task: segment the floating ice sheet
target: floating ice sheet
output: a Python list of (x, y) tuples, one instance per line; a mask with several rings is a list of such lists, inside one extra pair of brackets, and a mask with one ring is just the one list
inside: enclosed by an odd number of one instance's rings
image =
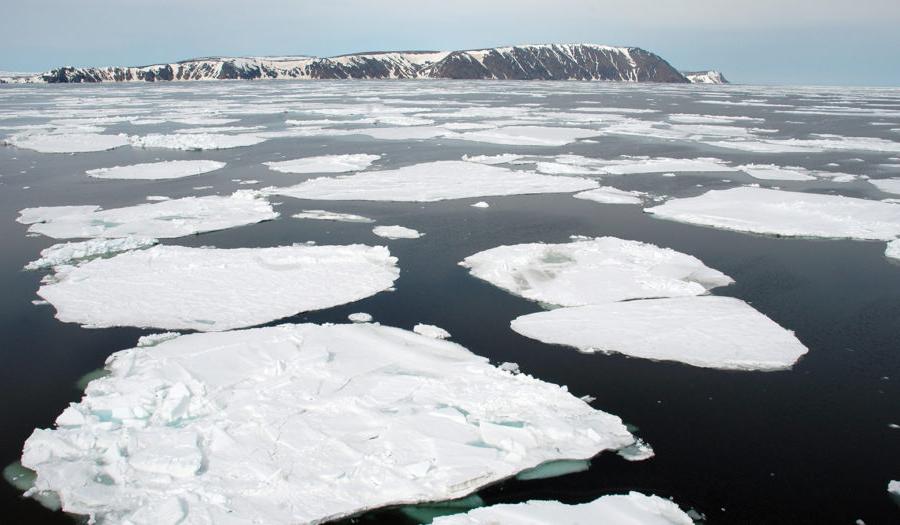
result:
[(103, 257), (122, 252), (149, 247), (157, 243), (157, 239), (145, 238), (126, 237), (115, 239), (92, 239), (85, 241), (56, 244), (41, 251), (40, 258), (27, 264), (23, 269), (34, 270), (48, 268), (66, 264), (66, 265), (99, 257)]
[(869, 182), (874, 185), (883, 192), (898, 195), (900, 195), (900, 178), (891, 178), (887, 179), (869, 179)]
[(766, 180), (778, 180), (801, 181), (815, 180), (816, 178), (810, 175), (806, 169), (799, 167), (783, 167), (771, 164), (749, 164), (736, 167), (740, 170), (754, 178)]
[(415, 325), (412, 331), (423, 336), (435, 339), (446, 339), (450, 337), (450, 333), (445, 330), (444, 329), (434, 325), (420, 323)]
[(99, 211), (94, 207), (56, 207), (28, 208), (20, 211), (19, 223), (31, 224), (28, 231), (59, 239), (70, 238), (117, 238), (130, 236), (153, 238), (169, 238), (230, 228), (273, 219), (278, 216), (271, 206), (257, 191), (243, 190), (227, 196), (190, 197)]
[(656, 496), (649, 496), (633, 491), (626, 495), (614, 495), (604, 496), (589, 503), (569, 505), (556, 501), (542, 501), (534, 500), (518, 504), (499, 504), (475, 509), (463, 514), (439, 517), (432, 521), (433, 525), (585, 525), (589, 524), (606, 525), (693, 525), (693, 520), (672, 501)]
[(6, 140), (9, 144), (19, 148), (30, 149), (42, 153), (73, 153), (105, 151), (128, 145), (129, 141), (128, 137), (123, 135), (109, 135), (93, 133), (66, 133), (62, 134), (34, 134), (14, 135)]
[(380, 237), (391, 239), (413, 239), (420, 238), (423, 234), (414, 229), (396, 225), (384, 225), (382, 226), (377, 226), (373, 228), (373, 233)]
[(497, 247), (469, 256), (459, 264), (470, 269), (472, 275), (519, 296), (543, 303), (564, 306), (574, 306), (641, 298), (672, 296), (690, 296), (704, 294), (710, 289), (731, 284), (732, 278), (705, 265), (695, 257), (651, 244), (610, 237), (582, 238), (566, 244), (550, 244), (536, 243)]
[(776, 370), (788, 368), (807, 351), (803, 344), (790, 332), (742, 301), (729, 297), (701, 296), (627, 301), (558, 309), (521, 316), (511, 323), (512, 329), (520, 334), (547, 343), (574, 347), (584, 352), (614, 352), (645, 359), (675, 361), (699, 367), (740, 370)]
[(596, 189), (574, 194), (575, 198), (592, 201), (600, 203), (617, 204), (642, 204), (641, 193), (639, 192), (622, 190), (608, 186), (604, 186)]
[(550, 176), (463, 161), (438, 161), (409, 166), (393, 170), (371, 171), (348, 176), (316, 178), (291, 187), (267, 189), (268, 193), (304, 199), (434, 202), (439, 200), (537, 193), (562, 193), (592, 189), (598, 186), (595, 181), (572, 177)]
[(880, 240), (891, 240), (900, 235), (900, 206), (891, 203), (840, 196), (783, 191), (753, 187), (742, 187), (725, 190), (713, 190), (696, 197), (669, 200), (660, 206), (644, 209), (659, 218), (749, 233), (804, 237), (841, 238)]
[(333, 221), (342, 222), (369, 223), (375, 222), (374, 220), (363, 216), (353, 214), (333, 212), (324, 210), (302, 210), (302, 212), (292, 215), (293, 218)]
[(889, 258), (900, 260), (900, 239), (894, 240), (888, 243), (885, 252), (885, 256)]
[(174, 246), (158, 246), (145, 250), (125, 253), (108, 259), (97, 259), (76, 267), (65, 267), (40, 288), (37, 294), (57, 308), (57, 319), (90, 327), (129, 326), (218, 331), (261, 324), (306, 311), (322, 309), (358, 300), (390, 288), (399, 274), (395, 259), (385, 247), (351, 246), (290, 246), (270, 248), (215, 249)]
[(360, 154), (347, 154), (345, 155), (330, 155), (301, 158), (286, 161), (268, 162), (263, 163), (272, 170), (287, 173), (306, 174), (311, 173), (343, 173), (363, 170), (369, 167), (371, 163), (379, 159), (380, 155)]
[(144, 136), (134, 136), (129, 139), (134, 147), (147, 148), (161, 148), (185, 150), (214, 150), (250, 146), (266, 141), (264, 137), (251, 134), (240, 134), (236, 135), (201, 133), (192, 134), (152, 134)]
[(457, 139), (506, 145), (541, 146), (562, 146), (576, 141), (580, 139), (599, 135), (599, 132), (591, 129), (536, 126), (507, 126), (503, 127), (465, 132), (453, 137)]
[(250, 523), (285, 524), (318, 523), (391, 504), (457, 499), (486, 485), (552, 460), (589, 458), (601, 452), (631, 445), (635, 440), (619, 418), (594, 409), (562, 388), (524, 375), (502, 371), (459, 345), (373, 324), (319, 325), (306, 324), (184, 336), (147, 348), (136, 348), (116, 353), (106, 362), (111, 374), (90, 383), (81, 402), (73, 404), (58, 417), (56, 429), (36, 429), (25, 444), (22, 463), (38, 473), (31, 496), (58, 492), (65, 511), (90, 516), (98, 521), (136, 524), (183, 523)]
[(208, 160), (175, 160), (115, 167), (94, 169), (86, 172), (90, 177), (105, 179), (127, 179), (154, 180), (179, 178), (211, 172), (225, 167), (226, 163)]

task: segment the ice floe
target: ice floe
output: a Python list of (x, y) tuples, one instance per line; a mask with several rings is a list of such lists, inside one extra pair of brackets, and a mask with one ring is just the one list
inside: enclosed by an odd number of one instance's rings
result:
[(511, 163), (524, 157), (524, 155), (516, 154), (500, 154), (498, 155), (474, 155), (476, 156), (463, 155), (462, 160), (472, 162), (491, 165)]
[(291, 160), (263, 163), (272, 170), (286, 173), (305, 174), (312, 173), (341, 173), (365, 170), (375, 161), (380, 159), (380, 155), (360, 154), (347, 154), (345, 155), (330, 155), (301, 158)]
[(293, 218), (333, 221), (342, 222), (369, 223), (375, 222), (374, 220), (366, 217), (354, 214), (333, 212), (324, 210), (302, 210), (302, 212), (292, 215)]
[(131, 136), (130, 141), (132, 146), (142, 148), (161, 148), (185, 150), (211, 150), (226, 149), (256, 145), (266, 140), (267, 138), (253, 134), (240, 134), (236, 135), (201, 133), (194, 134), (151, 134), (144, 136)]
[(282, 247), (225, 249), (158, 246), (144, 250), (124, 253), (108, 259), (96, 259), (76, 267), (64, 267), (39, 289), (37, 294), (57, 308), (56, 317), (65, 322), (74, 322), (90, 327), (129, 326), (218, 331), (261, 324), (306, 311), (322, 309), (358, 300), (390, 288), (399, 274), (396, 261), (385, 247), (351, 246), (286, 246)]
[(113, 239), (92, 239), (85, 241), (56, 244), (41, 251), (40, 258), (27, 264), (23, 269), (34, 270), (49, 268), (61, 265), (67, 265), (99, 257), (103, 257), (122, 252), (149, 247), (157, 243), (157, 239), (147, 238), (126, 237)]
[(485, 201), (480, 201), (470, 205), (471, 207), (480, 208), (489, 208), (490, 204)]
[(593, 180), (571, 177), (551, 176), (464, 161), (438, 161), (409, 166), (397, 169), (365, 172), (347, 176), (316, 178), (294, 186), (268, 189), (268, 193), (304, 199), (434, 202), (439, 200), (538, 193), (562, 193), (594, 189), (599, 185)]
[(420, 238), (423, 234), (414, 229), (397, 225), (384, 225), (374, 227), (372, 231), (377, 236), (390, 239), (413, 239)]
[(507, 126), (496, 128), (464, 132), (453, 137), (457, 139), (506, 145), (553, 146), (562, 146), (576, 141), (580, 139), (599, 135), (599, 132), (591, 129), (535, 126)]
[(499, 504), (486, 507), (477, 508), (466, 513), (434, 518), (433, 525), (582, 525), (590, 524), (607, 525), (693, 525), (693, 520), (672, 501), (654, 495), (649, 496), (633, 491), (625, 495), (610, 495), (601, 497), (589, 503), (569, 505), (556, 501), (543, 501), (535, 500), (517, 504)]
[(358, 323), (367, 323), (373, 321), (373, 315), (363, 312), (358, 312), (356, 313), (352, 313), (348, 315), (348, 320)]
[(737, 169), (757, 179), (770, 180), (805, 181), (817, 179), (808, 173), (806, 169), (799, 167), (783, 167), (772, 164), (747, 164), (745, 165), (737, 166)]
[(723, 273), (708, 267), (695, 257), (651, 244), (611, 237), (579, 238), (570, 243), (558, 244), (535, 243), (496, 247), (470, 256), (460, 263), (474, 276), (512, 293), (542, 303), (563, 306), (575, 306), (632, 299), (671, 296), (690, 296), (704, 294), (710, 289), (731, 284), (733, 280)]
[(803, 237), (846, 238), (868, 240), (892, 240), (900, 235), (900, 206), (889, 203), (841, 196), (783, 191), (753, 187), (741, 187), (724, 190), (713, 190), (696, 197), (673, 199), (659, 206), (644, 209), (659, 218), (749, 233)]
[(900, 178), (890, 178), (888, 179), (869, 179), (869, 182), (875, 186), (881, 191), (887, 193), (898, 195), (900, 195)]
[(208, 160), (175, 160), (113, 167), (88, 170), (86, 174), (94, 178), (107, 179), (127, 179), (150, 180), (173, 179), (206, 173), (218, 170), (224, 167), (227, 163)]
[(588, 200), (600, 203), (619, 204), (642, 204), (641, 193), (639, 192), (622, 190), (608, 186), (603, 186), (598, 188), (574, 194), (574, 197), (579, 199)]
[(900, 239), (896, 240), (890, 241), (887, 245), (885, 252), (885, 256), (889, 258), (900, 260)]
[[(635, 440), (619, 418), (592, 408), (563, 388), (524, 375), (502, 371), (456, 344), (374, 324), (318, 325), (305, 324), (183, 336), (146, 348), (129, 349), (112, 355), (106, 363), (110, 374), (89, 384), (82, 400), (67, 407), (57, 419), (55, 429), (36, 429), (25, 443), (22, 464), (38, 473), (29, 496), (58, 493), (65, 511), (103, 522), (142, 524), (175, 523), (318, 523), (393, 504), (455, 499), (526, 469), (561, 459), (588, 459), (603, 451), (630, 446)], [(673, 512), (664, 501), (625, 506), (630, 516), (638, 512)]]
[(422, 323), (414, 325), (413, 332), (423, 336), (435, 339), (446, 339), (450, 337), (450, 333), (443, 329), (435, 325), (423, 324)]
[(512, 329), (520, 334), (547, 343), (574, 347), (584, 352), (614, 352), (645, 359), (675, 361), (699, 367), (740, 370), (776, 370), (788, 368), (807, 351), (803, 344), (790, 332), (742, 301), (731, 297), (699, 296), (626, 301), (559, 309), (521, 316), (511, 323)]
[(59, 239), (68, 238), (118, 238), (130, 236), (153, 238), (171, 238), (198, 233), (225, 229), (273, 219), (279, 215), (257, 191), (243, 190), (228, 196), (189, 197), (107, 210), (100, 210), (93, 206), (28, 208), (20, 211), (19, 223), (30, 224), (28, 231)]
[(115, 149), (129, 144), (129, 138), (124, 135), (109, 135), (93, 133), (66, 133), (62, 134), (34, 134), (14, 135), (6, 139), (7, 143), (15, 147), (33, 150), (42, 153), (72, 153), (95, 152)]

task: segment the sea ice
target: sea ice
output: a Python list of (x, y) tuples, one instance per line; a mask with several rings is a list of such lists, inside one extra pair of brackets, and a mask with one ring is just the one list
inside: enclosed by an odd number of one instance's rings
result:
[[(304, 324), (182, 336), (150, 348), (135, 348), (115, 353), (107, 360), (108, 375), (89, 384), (82, 400), (63, 410), (54, 429), (36, 429), (25, 444), (21, 463), (38, 474), (29, 496), (58, 493), (65, 511), (103, 522), (142, 524), (175, 523), (248, 523), (287, 524), (318, 523), (393, 504), (456, 499), (526, 469), (561, 459), (588, 459), (601, 452), (629, 446), (636, 441), (619, 418), (594, 409), (562, 388), (524, 375), (502, 371), (457, 344), (428, 338), (403, 330), (371, 324), (319, 325)], [(672, 512), (672, 503), (643, 501), (643, 512)]]
[(766, 180), (778, 180), (801, 181), (816, 180), (814, 176), (809, 175), (806, 169), (798, 167), (782, 167), (771, 164), (749, 164), (738, 166), (736, 169), (740, 170), (754, 178)]
[(227, 135), (223, 134), (197, 133), (199, 134), (152, 134), (144, 136), (130, 136), (131, 146), (143, 148), (162, 148), (186, 150), (214, 150), (250, 146), (264, 142), (266, 138), (252, 134)]
[(731, 297), (699, 296), (626, 301), (558, 309), (521, 316), (511, 323), (512, 329), (525, 336), (547, 343), (574, 347), (583, 352), (614, 352), (645, 359), (675, 361), (699, 367), (740, 370), (776, 370), (788, 368), (808, 351), (793, 334), (744, 302)]
[(301, 158), (291, 160), (274, 162), (265, 162), (264, 164), (273, 170), (285, 173), (303, 174), (314, 173), (341, 173), (365, 170), (375, 161), (380, 159), (380, 155), (358, 154), (347, 154), (345, 155), (330, 155)]
[(620, 204), (642, 204), (641, 193), (633, 191), (622, 190), (608, 186), (603, 186), (596, 189), (574, 194), (575, 198), (594, 201), (599, 203)]
[(302, 210), (302, 212), (292, 215), (293, 218), (333, 221), (342, 222), (369, 223), (375, 222), (374, 220), (363, 216), (353, 214), (333, 212), (322, 210)]
[(170, 238), (246, 225), (276, 218), (278, 214), (258, 192), (243, 189), (229, 196), (190, 197), (99, 211), (96, 207), (56, 207), (28, 208), (20, 211), (19, 223), (31, 224), (28, 231), (59, 239), (68, 238), (118, 238), (130, 236), (152, 238)]
[(886, 247), (885, 256), (889, 258), (900, 260), (900, 238), (889, 242)]
[(93, 133), (65, 133), (63, 134), (34, 134), (14, 135), (8, 138), (7, 142), (11, 145), (20, 148), (29, 149), (43, 153), (73, 153), (105, 151), (128, 145), (130, 140), (124, 135), (108, 135)]
[(581, 238), (566, 244), (548, 244), (538, 243), (501, 246), (477, 253), (459, 263), (469, 269), (471, 274), (509, 292), (541, 303), (564, 306), (575, 306), (633, 299), (672, 296), (690, 296), (704, 294), (710, 289), (731, 284), (733, 280), (725, 274), (706, 266), (695, 257), (651, 244), (611, 237)]
[(84, 241), (56, 244), (41, 251), (40, 258), (27, 264), (23, 269), (27, 270), (36, 270), (80, 262), (99, 257), (103, 257), (122, 252), (149, 247), (157, 243), (157, 239), (147, 238), (126, 237), (113, 239), (92, 239)]
[(579, 128), (548, 127), (540, 126), (507, 126), (498, 128), (465, 132), (453, 137), (457, 139), (507, 145), (540, 146), (562, 146), (576, 141), (580, 139), (600, 135), (598, 131), (589, 129)]
[(443, 329), (435, 325), (423, 324), (422, 323), (414, 325), (413, 332), (423, 336), (435, 339), (446, 339), (450, 337), (450, 333)]
[(749, 233), (804, 237), (843, 238), (870, 240), (892, 240), (900, 235), (900, 206), (884, 202), (832, 195), (781, 191), (754, 187), (741, 187), (724, 190), (713, 190), (696, 197), (673, 199), (659, 206), (644, 209), (659, 218)]
[(391, 239), (413, 239), (420, 238), (423, 234), (414, 229), (409, 228), (397, 225), (389, 225), (385, 226), (377, 226), (373, 228), (373, 233), (380, 237)]
[(261, 324), (306, 311), (322, 309), (358, 300), (390, 288), (399, 274), (395, 260), (386, 247), (351, 246), (290, 246), (267, 248), (216, 249), (173, 246), (158, 246), (144, 250), (124, 253), (108, 259), (96, 259), (76, 267), (64, 267), (39, 289), (38, 294), (57, 308), (57, 319), (90, 327), (129, 326), (218, 331)]
[(373, 321), (373, 316), (370, 314), (362, 312), (352, 313), (348, 315), (348, 320), (357, 323), (368, 323)]
[(480, 201), (470, 205), (471, 207), (480, 208), (489, 208), (490, 204), (485, 201)]
[(227, 163), (208, 160), (175, 160), (113, 167), (89, 170), (85, 173), (93, 178), (110, 179), (129, 179), (150, 180), (171, 179), (207, 173), (223, 168)]
[(517, 154), (499, 154), (497, 155), (474, 155), (476, 156), (463, 155), (462, 160), (472, 162), (491, 165), (511, 163), (524, 157), (523, 155)]
[(890, 178), (888, 179), (869, 179), (869, 182), (875, 186), (881, 191), (887, 193), (898, 195), (900, 195), (900, 178)]
[(506, 168), (462, 161), (438, 161), (409, 166), (393, 170), (371, 171), (347, 176), (315, 178), (294, 186), (268, 189), (269, 193), (302, 199), (430, 202), (451, 199), (541, 193), (564, 193), (592, 189), (599, 185), (594, 181), (580, 178), (542, 175), (524, 171), (514, 171)]
[(532, 500), (525, 503), (513, 504), (501, 504), (477, 508), (464, 514), (438, 517), (433, 521), (433, 525), (583, 525), (591, 524), (604, 525), (693, 525), (693, 520), (672, 501), (656, 496), (649, 496), (633, 491), (626, 495), (608, 495), (585, 504), (569, 505), (556, 501), (546, 501)]

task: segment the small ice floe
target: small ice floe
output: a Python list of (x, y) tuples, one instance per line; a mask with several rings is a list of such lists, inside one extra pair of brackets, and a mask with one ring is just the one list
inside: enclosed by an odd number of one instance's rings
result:
[(867, 181), (877, 187), (880, 191), (891, 194), (900, 195), (900, 178), (878, 179), (870, 179)]
[(402, 126), (398, 127), (386, 127), (364, 128), (349, 130), (334, 130), (342, 134), (360, 134), (381, 140), (424, 140), (443, 137), (456, 137), (457, 133), (442, 127), (434, 126)]
[(513, 374), (517, 374), (520, 373), (520, 367), (517, 363), (513, 362), (504, 362), (497, 366), (501, 370), (503, 370)]
[(133, 136), (129, 138), (133, 147), (146, 148), (163, 148), (193, 151), (226, 149), (250, 146), (264, 142), (266, 138), (253, 134), (242, 134), (234, 135), (200, 133), (196, 134), (152, 134), (144, 136)]
[(157, 195), (149, 195), (145, 197), (145, 200), (153, 202), (158, 202), (171, 200), (171, 198), (167, 196)]
[(562, 306), (576, 306), (614, 301), (665, 296), (690, 296), (704, 294), (710, 289), (731, 284), (733, 280), (723, 273), (708, 267), (695, 257), (669, 249), (646, 243), (610, 237), (584, 238), (566, 244), (548, 244), (538, 243), (501, 246), (477, 253), (467, 258), (459, 264), (469, 269), (471, 274), (509, 292), (537, 302)]
[(588, 503), (569, 505), (556, 501), (531, 500), (525, 503), (513, 504), (500, 504), (477, 508), (466, 513), (434, 518), (433, 525), (573, 525), (596, 524), (621, 525), (629, 524), (664, 525), (693, 525), (694, 521), (672, 501), (653, 495), (649, 496), (633, 491), (625, 495), (607, 495)]
[(641, 439), (637, 438), (635, 443), (627, 447), (618, 450), (617, 454), (628, 461), (642, 461), (654, 457), (655, 453), (651, 447)]
[(757, 179), (770, 180), (807, 181), (816, 179), (817, 178), (809, 174), (808, 170), (800, 167), (783, 167), (772, 164), (747, 164), (745, 165), (737, 166), (737, 169)]
[(244, 189), (229, 196), (190, 197), (100, 211), (98, 206), (74, 206), (28, 208), (20, 211), (18, 222), (30, 225), (28, 231), (59, 239), (68, 238), (118, 238), (130, 236), (153, 238), (171, 238), (247, 225), (276, 218), (278, 214), (260, 193)]
[(151, 180), (174, 179), (211, 172), (225, 167), (226, 163), (208, 160), (175, 160), (113, 167), (89, 170), (85, 173), (90, 177), (106, 179)]
[(446, 339), (451, 336), (449, 332), (435, 325), (423, 324), (422, 323), (414, 325), (413, 332), (423, 336), (435, 339)]
[(65, 133), (63, 134), (32, 134), (14, 135), (6, 139), (7, 143), (15, 147), (33, 150), (42, 153), (71, 153), (94, 152), (110, 150), (128, 145), (130, 140), (124, 135), (111, 135), (92, 133)]
[(70, 265), (77, 262), (82, 262), (99, 257), (105, 257), (121, 252), (145, 248), (157, 244), (158, 240), (151, 238), (126, 237), (122, 238), (107, 239), (103, 238), (57, 244), (42, 250), (40, 259), (28, 263), (23, 269), (28, 270), (35, 270), (49, 268), (61, 265)]
[(590, 169), (592, 173), (603, 175), (621, 175), (682, 172), (732, 172), (736, 169), (731, 167), (721, 159), (705, 157), (690, 159), (679, 159), (659, 157), (655, 158), (647, 157), (626, 157), (615, 160), (596, 159), (577, 155), (560, 155), (555, 158), (555, 163), (586, 168)]
[(414, 165), (392, 170), (371, 171), (345, 176), (315, 178), (294, 186), (268, 189), (267, 193), (303, 199), (429, 202), (451, 199), (542, 193), (562, 193), (586, 190), (599, 187), (595, 181), (581, 178), (543, 175), (524, 171), (516, 171), (501, 167), (462, 161), (438, 161)]
[(341, 173), (365, 170), (375, 161), (380, 160), (380, 155), (360, 154), (348, 154), (344, 155), (330, 155), (300, 158), (291, 160), (267, 162), (263, 163), (270, 169), (278, 172), (299, 174), (320, 173)]
[(600, 203), (617, 204), (642, 204), (641, 192), (621, 190), (607, 185), (596, 189), (574, 194), (575, 198), (592, 201)]
[(468, 131), (452, 137), (454, 139), (509, 145), (547, 146), (545, 147), (562, 146), (574, 142), (580, 139), (596, 136), (602, 134), (595, 130), (580, 128), (533, 126), (507, 126), (482, 130)]
[(76, 267), (64, 267), (39, 289), (38, 295), (55, 306), (57, 319), (90, 327), (130, 326), (217, 331), (261, 324), (302, 312), (326, 308), (359, 300), (390, 288), (400, 273), (387, 248), (361, 245), (337, 246), (300, 246), (269, 248), (214, 249), (173, 246), (158, 246), (144, 250), (124, 253), (108, 259), (96, 259)]
[(889, 258), (900, 260), (900, 239), (896, 239), (889, 242), (886, 247), (885, 256)]
[(510, 163), (523, 158), (525, 155), (517, 154), (499, 154), (497, 155), (474, 155), (476, 156), (463, 155), (462, 160), (472, 162), (490, 165)]
[(373, 321), (373, 316), (370, 314), (362, 312), (352, 313), (348, 315), (348, 320), (349, 320), (355, 323), (369, 323)]
[(752, 187), (741, 187), (724, 190), (713, 190), (696, 197), (673, 199), (661, 205), (643, 210), (658, 218), (749, 233), (802, 237), (843, 238), (867, 240), (892, 240), (900, 235), (900, 206), (884, 202), (842, 196), (782, 191)]
[(377, 236), (389, 239), (414, 239), (422, 237), (424, 234), (421, 233), (414, 229), (396, 225), (375, 226), (372, 231)]
[(140, 337), (137, 342), (136, 347), (152, 347), (164, 342), (181, 336), (182, 334), (178, 332), (163, 332), (161, 333), (155, 333)]
[(793, 334), (744, 302), (731, 297), (698, 296), (615, 302), (559, 309), (521, 316), (511, 323), (512, 329), (520, 334), (550, 344), (570, 346), (587, 353), (612, 352), (645, 359), (675, 361), (699, 367), (738, 370), (777, 370), (790, 368), (808, 350)]
[(292, 218), (303, 219), (321, 220), (343, 222), (366, 223), (371, 223), (375, 222), (374, 220), (363, 216), (353, 214), (345, 213), (332, 212), (324, 210), (302, 210), (302, 212), (292, 215)]
[[(374, 324), (315, 325), (304, 324), (182, 336), (150, 347), (115, 352), (107, 361), (108, 375), (90, 382), (81, 401), (63, 410), (53, 429), (36, 429), (25, 443), (21, 464), (37, 473), (29, 496), (59, 495), (64, 511), (104, 522), (139, 523), (223, 523), (262, 520), (268, 524), (320, 523), (376, 508), (399, 504), (456, 499), (525, 470), (560, 460), (586, 460), (605, 450), (618, 450), (636, 441), (619, 418), (592, 408), (563, 388), (525, 375), (505, 373), (457, 344)], [(611, 517), (676, 516), (674, 503), (631, 494), (572, 508), (582, 516)], [(552, 503), (550, 522), (558, 524), (569, 508)]]
[(490, 206), (489, 202), (484, 201), (480, 201), (470, 205), (471, 207), (480, 208), (489, 208)]

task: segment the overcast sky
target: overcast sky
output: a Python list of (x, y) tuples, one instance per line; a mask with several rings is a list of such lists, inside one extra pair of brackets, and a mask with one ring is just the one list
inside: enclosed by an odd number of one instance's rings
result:
[(303, 54), (326, 56), (357, 51), (405, 49), (463, 49), (520, 43), (585, 42), (642, 47), (659, 54), (680, 69), (719, 69), (734, 81), (756, 83), (851, 84), (900, 85), (900, 0), (545, 0), (4, 0), (0, 13), (0, 71), (40, 71), (61, 65), (140, 65), (201, 56)]

